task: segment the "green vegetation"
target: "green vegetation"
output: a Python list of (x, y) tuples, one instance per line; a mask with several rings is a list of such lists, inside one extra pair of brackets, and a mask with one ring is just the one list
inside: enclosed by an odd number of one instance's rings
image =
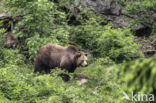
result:
[[(72, 12), (70, 11), (70, 7), (75, 0), (72, 0), (70, 3), (65, 0), (58, 0), (60, 3), (56, 3), (46, 0), (3, 0), (2, 3), (6, 10), (10, 12), (15, 21), (19, 16), (22, 18), (15, 23), (11, 23), (11, 29), (16, 31), (15, 36), (19, 38), (19, 43), (16, 49), (8, 49), (4, 48), (4, 43), (7, 32), (4, 28), (0, 28), (0, 103), (118, 103), (131, 103), (131, 101), (122, 99), (123, 91), (130, 93), (133, 91), (136, 93), (140, 92), (143, 93), (156, 94), (156, 57), (145, 59), (143, 53), (139, 49), (140, 45), (136, 42), (135, 37), (129, 28), (113, 28), (111, 23), (104, 25), (100, 23), (105, 22), (101, 17), (95, 16), (92, 12), (83, 10), (75, 17), (82, 25), (68, 25), (68, 21), (71, 20)], [(59, 44), (65, 46), (72, 44), (76, 46), (76, 48), (89, 52), (90, 54), (88, 67), (78, 67), (74, 73), (70, 73), (71, 80), (68, 82), (63, 82), (61, 78), (57, 76), (61, 72), (66, 72), (59, 69), (59, 68), (52, 70), (50, 74), (33, 74), (33, 62), (38, 50), (44, 45), (50, 43)], [(78, 79), (79, 79), (78, 74), (82, 74), (89, 78), (85, 84), (80, 85)], [(154, 5), (149, 4), (148, 7), (153, 8)], [(139, 10), (134, 13), (140, 12)], [(142, 5), (145, 5), (144, 1)]]
[[(98, 57), (108, 57), (112, 59), (114, 61), (119, 63), (125, 61), (129, 61), (142, 56), (142, 53), (138, 51), (138, 47), (140, 47), (134, 41), (134, 37), (130, 31), (126, 28), (122, 29), (112, 29), (110, 25), (104, 26), (100, 26), (99, 24), (95, 25), (89, 23), (89, 24), (77, 26), (77, 27), (72, 28), (71, 32), (72, 36), (71, 34), (72, 39), (78, 41), (79, 44), (83, 45), (92, 51), (93, 55), (97, 56)], [(88, 20), (90, 21), (92, 20)]]
[[(126, 90), (135, 91), (133, 92), (138, 91), (145, 93), (150, 93), (155, 94), (156, 89), (155, 84), (156, 83), (152, 82), (156, 80), (155, 76), (156, 78), (156, 63), (155, 65), (156, 58), (149, 58), (151, 59), (140, 60), (134, 61), (136, 62), (129, 63), (123, 66), (122, 67), (120, 70), (121, 71), (117, 71), (122, 75), (120, 75), (121, 77), (121, 81), (119, 82), (126, 82), (128, 83), (124, 86), (126, 86)], [(127, 75), (124, 74), (126, 73)], [(130, 69), (127, 69), (128, 68)]]
[(124, 12), (128, 14), (136, 14), (138, 15), (136, 19), (132, 20), (131, 23), (133, 25), (137, 25), (141, 23), (142, 24), (147, 25), (151, 25), (152, 27), (152, 34), (156, 34), (156, 22), (155, 22), (151, 19), (154, 19), (150, 16), (154, 15), (154, 14), (156, 10), (156, 4), (155, 0), (131, 0), (133, 1), (129, 0), (115, 0), (118, 2), (123, 3), (121, 4), (125, 5)]

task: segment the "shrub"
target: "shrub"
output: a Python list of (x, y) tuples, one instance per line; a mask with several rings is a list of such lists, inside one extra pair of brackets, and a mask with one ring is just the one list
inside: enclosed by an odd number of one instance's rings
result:
[(33, 35), (35, 36), (33, 36), (31, 37), (26, 39), (26, 43), (27, 43), (26, 45), (28, 49), (29, 57), (30, 60), (33, 60), (34, 59), (36, 55), (38, 50), (44, 45), (49, 44), (54, 44), (67, 45), (69, 42), (69, 33), (67, 28), (67, 30), (64, 28), (60, 26), (61, 27), (56, 28), (58, 29), (53, 30), (50, 36), (39, 37), (41, 36), (37, 33)]
[[(137, 15), (136, 19), (133, 19), (131, 22), (132, 25), (136, 25), (141, 23), (142, 24), (146, 25), (151, 26), (153, 30), (152, 29), (152, 34), (155, 34), (156, 32), (156, 25), (155, 27), (156, 23), (154, 21), (154, 17), (156, 9), (156, 4), (155, 0), (135, 0), (131, 1), (125, 0), (115, 0), (118, 2), (122, 4), (124, 4), (124, 11), (123, 11), (124, 13), (134, 15), (134, 14)], [(152, 17), (153, 15), (153, 19)]]
[(8, 49), (4, 48), (4, 43), (5, 33), (4, 35), (5, 29), (0, 29), (0, 67), (4, 67), (6, 65), (11, 64), (16, 65), (23, 64), (25, 60), (25, 57), (23, 55), (19, 54), (19, 50), (17, 49)]
[[(58, 77), (56, 79), (56, 75), (51, 75), (53, 76), (47, 75), (43, 75), (37, 76), (35, 77), (30, 69), (28, 68), (31, 68), (25, 65), (22, 65), (22, 69), (21, 70), (21, 66), (11, 65), (8, 66), (0, 69), (0, 86), (2, 94), (8, 99), (12, 101), (16, 101), (24, 103), (33, 102), (31, 103), (41, 102), (45, 102), (47, 98), (51, 95), (51, 96), (59, 94), (59, 95), (63, 95), (61, 91), (60, 91), (63, 85), (61, 85), (58, 88), (58, 83), (61, 84), (61, 82), (64, 83), (62, 82), (64, 81), (60, 81)], [(57, 74), (57, 72), (53, 73), (56, 74)], [(55, 81), (56, 81), (58, 82), (54, 82)]]
[(140, 93), (141, 94), (151, 94), (156, 95), (156, 81), (155, 83), (156, 79), (156, 57), (153, 57), (153, 58), (137, 60), (138, 61), (134, 61), (130, 63), (126, 63), (125, 65), (122, 65), (119, 67), (115, 69), (117, 70), (119, 75), (118, 75), (120, 83), (124, 83), (124, 88), (122, 89), (128, 93), (132, 93), (132, 92), (136, 94)]
[(100, 58), (96, 59), (95, 63), (101, 65), (106, 66), (115, 65), (114, 61), (113, 61), (108, 57), (104, 57), (106, 58)]
[(25, 60), (25, 57), (21, 54), (19, 54), (19, 50), (15, 49), (17, 50), (10, 49), (12, 50), (9, 50), (4, 48), (0, 48), (0, 58), (1, 56), (0, 64), (0, 68), (2, 65), (2, 67), (9, 64), (10, 66), (10, 64), (17, 65), (23, 64)]
[(7, 0), (3, 1), (4, 5), (8, 5), (6, 6), (6, 10), (8, 10), (15, 19), (19, 16), (23, 17), (22, 18), (17, 24), (16, 27), (13, 27), (18, 31), (17, 35), (20, 37), (28, 37), (33, 36), (36, 32), (40, 34), (41, 35), (46, 35), (50, 34), (52, 23), (53, 25), (52, 11), (50, 10), (55, 10), (55, 8), (53, 2), (49, 2), (48, 0), (38, 0), (40, 1), (35, 0), (29, 1), (11, 0)]
[[(114, 74), (114, 69), (112, 68), (107, 68), (103, 66), (96, 63), (92, 65), (91, 65), (84, 69), (85, 68), (77, 68), (76, 72), (74, 74), (70, 74), (72, 80), (68, 83), (64, 83), (60, 77), (57, 75), (63, 72), (59, 69), (56, 69), (52, 70), (50, 74), (33, 74), (31, 68), (32, 70), (32, 65), (29, 66), (24, 64), (20, 64), (16, 65), (12, 64), (5, 65), (5, 67), (1, 67), (0, 70), (0, 88), (1, 88), (0, 92), (3, 97), (3, 101), (8, 99), (10, 102), (25, 103), (30, 103), (28, 102), (35, 103), (49, 103), (54, 102), (67, 103), (65, 102), (74, 103), (72, 102), (79, 103), (84, 103), (89, 102), (93, 103), (105, 102), (107, 103), (111, 101), (111, 102), (115, 102), (118, 96), (118, 94), (121, 88), (118, 84), (115, 83)], [(83, 74), (89, 77), (89, 81), (83, 85), (79, 86), (79, 81), (78, 83), (77, 78), (73, 77), (75, 74), (79, 74), (79, 73)]]
[[(4, 40), (5, 36), (4, 34), (6, 30), (3, 28), (1, 28), (0, 31), (0, 45), (3, 45), (4, 44)], [(1, 25), (1, 20), (0, 22), (0, 27)]]
[(94, 55), (94, 56), (101, 57), (109, 57), (116, 62), (118, 62), (129, 61), (143, 56), (142, 52), (137, 49), (139, 49), (139, 45), (135, 42), (134, 37), (131, 32), (127, 28), (123, 28), (115, 29), (113, 28), (109, 25), (103, 27), (103, 26), (96, 24), (95, 25), (91, 24), (84, 24), (86, 25), (82, 25), (72, 28), (71, 31), (71, 38), (77, 42), (91, 50)]
[(4, 97), (4, 96), (1, 92), (0, 90), (0, 102), (3, 103), (10, 103), (10, 101)]
[[(35, 54), (36, 54), (40, 47), (48, 43), (58, 43), (58, 42), (57, 38), (61, 39), (68, 40), (68, 31), (65, 29), (61, 27), (59, 27), (60, 24), (63, 25), (67, 24), (65, 22), (66, 14), (62, 11), (57, 9), (57, 5), (52, 2), (48, 0), (34, 0), (30, 1), (10, 0), (3, 0), (3, 5), (6, 6), (5, 10), (11, 13), (11, 15), (15, 20), (20, 17), (21, 18), (17, 21), (19, 22), (14, 23), (13, 28), (16, 32), (16, 36), (20, 38), (20, 44), (19, 48), (23, 54), (27, 56), (30, 60), (33, 60)], [(65, 33), (66, 33), (66, 35), (62, 35)], [(57, 21), (57, 23), (54, 22)]]
[(58, 40), (53, 37), (47, 37), (49, 38), (46, 37), (42, 38), (38, 36), (40, 35), (34, 35), (34, 36), (29, 38), (26, 40), (27, 44), (28, 51), (29, 55), (29, 60), (34, 60), (35, 57), (37, 53), (42, 46), (47, 44), (52, 43), (58, 44), (60, 42)]

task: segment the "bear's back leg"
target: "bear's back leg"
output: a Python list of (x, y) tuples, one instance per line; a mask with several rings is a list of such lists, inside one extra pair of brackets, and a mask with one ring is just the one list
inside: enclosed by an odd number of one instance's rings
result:
[(34, 73), (39, 72), (40, 73), (44, 70), (44, 66), (43, 65), (38, 63), (39, 62), (36, 63), (35, 61), (34, 72)]

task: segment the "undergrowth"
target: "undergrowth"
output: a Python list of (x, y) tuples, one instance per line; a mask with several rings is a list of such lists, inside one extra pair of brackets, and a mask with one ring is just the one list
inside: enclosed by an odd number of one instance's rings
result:
[[(19, 42), (17, 48), (13, 49), (8, 49), (4, 48), (4, 44), (6, 33), (5, 29), (0, 29), (0, 103), (70, 103), (131, 103), (131, 101), (125, 100), (122, 99), (123, 91), (134, 91), (139, 92), (141, 91), (155, 94), (155, 81), (156, 76), (155, 69), (155, 58), (149, 59), (144, 59), (143, 53), (139, 50), (139, 46), (135, 39), (135, 38), (131, 31), (127, 28), (114, 28), (110, 22), (106, 25), (101, 25), (102, 22), (106, 22), (102, 18), (95, 15), (89, 11), (82, 11), (76, 16), (76, 20), (78, 20), (82, 25), (68, 25), (68, 21), (70, 20), (73, 15), (70, 10), (71, 10), (69, 2), (62, 0), (57, 3), (51, 2), (51, 0), (34, 0), (30, 1), (22, 0), (3, 0), (3, 4), (10, 13), (14, 20), (15, 18), (22, 15), (22, 19), (12, 24), (12, 30), (15, 30), (15, 36), (19, 38)], [(73, 45), (80, 50), (88, 51), (91, 56), (88, 57), (89, 61), (89, 66), (84, 68), (85, 67), (78, 67), (74, 73), (70, 73), (71, 80), (69, 82), (65, 82), (57, 75), (64, 71), (62, 71), (58, 68), (52, 70), (50, 74), (33, 74), (33, 62), (38, 50), (44, 45), (49, 43), (58, 44), (64, 46)], [(79, 75), (83, 75), (88, 78), (88, 81), (82, 85), (79, 84)], [(151, 72), (148, 74), (146, 73)], [(151, 87), (148, 89), (146, 88)]]

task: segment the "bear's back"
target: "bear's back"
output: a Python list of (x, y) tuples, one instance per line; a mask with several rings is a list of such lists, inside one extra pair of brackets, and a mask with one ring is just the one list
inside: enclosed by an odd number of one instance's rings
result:
[(65, 47), (59, 45), (53, 44), (48, 44), (44, 46), (40, 49), (39, 53), (40, 52), (41, 54), (41, 52), (45, 53), (50, 52), (61, 52), (65, 50)]

